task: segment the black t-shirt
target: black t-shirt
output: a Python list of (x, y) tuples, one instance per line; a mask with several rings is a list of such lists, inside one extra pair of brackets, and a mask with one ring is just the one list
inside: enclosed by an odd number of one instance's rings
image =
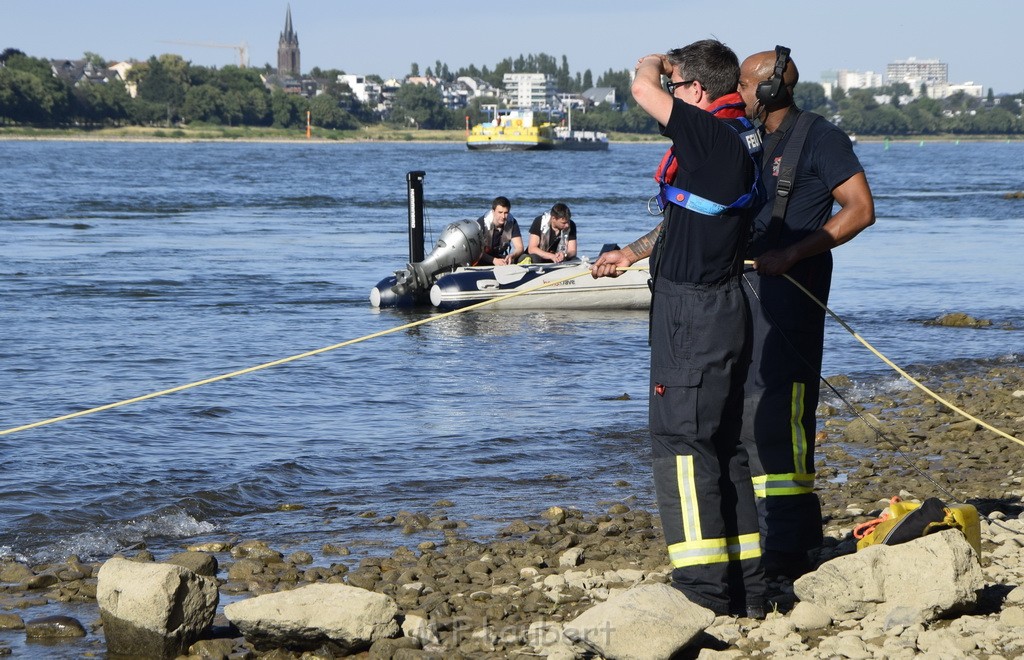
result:
[[(847, 134), (824, 119), (818, 119), (810, 127), (797, 166), (794, 187), (789, 199), (784, 222), (776, 247), (792, 245), (820, 228), (831, 218), (834, 202), (832, 191), (851, 177), (864, 171)], [(770, 201), (773, 202), (778, 180), (780, 161), (792, 132), (791, 127), (764, 161), (762, 168), (762, 180)], [(759, 211), (754, 223), (754, 242), (750, 255), (755, 256), (772, 247), (759, 244), (755, 239), (766, 231), (771, 219), (772, 203), (768, 203)]]
[[(678, 169), (673, 185), (690, 193), (723, 205), (729, 205), (751, 190), (754, 179), (754, 163), (736, 130), (706, 111), (676, 99), (668, 124), (661, 132), (672, 139)], [(674, 282), (715, 283), (739, 273), (754, 209), (735, 209), (726, 211), (723, 215), (707, 216), (668, 203), (658, 251), (658, 275)]]
[[(546, 236), (541, 234), (542, 222), (544, 214), (534, 218), (530, 228), (529, 233), (538, 236), (540, 249), (550, 252), (556, 251), (562, 234), (553, 229), (549, 224), (546, 232)], [(569, 220), (569, 225), (567, 229), (567, 241), (577, 240), (577, 229), (574, 221)]]

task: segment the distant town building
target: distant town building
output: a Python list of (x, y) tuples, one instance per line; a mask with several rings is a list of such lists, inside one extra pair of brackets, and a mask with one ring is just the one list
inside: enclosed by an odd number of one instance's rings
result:
[[(972, 81), (967, 82), (956, 84), (938, 84), (930, 86), (926, 86), (926, 93), (929, 98), (938, 99), (946, 98), (962, 91), (966, 96), (982, 99), (983, 91), (983, 86)], [(912, 90), (917, 94), (919, 89)]]
[(581, 94), (589, 102), (595, 106), (599, 106), (605, 104), (615, 106), (617, 102), (616, 97), (616, 91), (614, 87), (592, 87)]
[(131, 98), (136, 98), (137, 94), (137, 83), (128, 81), (128, 73), (133, 67), (135, 63), (125, 61), (114, 63), (109, 65), (110, 69), (116, 72), (120, 79), (124, 84)]
[(365, 103), (373, 102), (375, 104), (379, 101), (381, 94), (381, 86), (373, 82), (367, 81), (365, 75), (341, 74), (337, 78), (337, 82), (347, 84), (355, 96), (360, 102)]
[(886, 77), (889, 84), (901, 83), (907, 83), (916, 95), (922, 83), (929, 88), (948, 85), (948, 64), (935, 59), (921, 60), (912, 57), (905, 60), (889, 63), (886, 68)]
[(298, 77), (301, 73), (299, 42), (297, 34), (293, 29), (289, 3), (287, 8), (285, 26), (280, 35), (278, 49), (278, 75), (285, 76), (289, 75)]
[(861, 72), (841, 69), (836, 72), (836, 86), (845, 92), (851, 89), (865, 89), (883, 87), (883, 78), (882, 74), (871, 71)]
[(548, 74), (538, 73), (507, 73), (502, 76), (505, 89), (505, 96), (510, 107), (527, 109), (534, 108), (549, 108), (555, 89), (554, 77)]
[(84, 83), (106, 83), (120, 79), (119, 72), (114, 69), (96, 66), (90, 61), (83, 59), (77, 60), (50, 60), (52, 74), (74, 86)]
[(478, 78), (467, 76), (457, 77), (457, 82), (461, 83), (470, 93), (472, 97), (495, 97), (499, 95), (498, 90), (488, 83)]
[(406, 76), (405, 83), (431, 87), (435, 87), (440, 83), (439, 79), (433, 76)]

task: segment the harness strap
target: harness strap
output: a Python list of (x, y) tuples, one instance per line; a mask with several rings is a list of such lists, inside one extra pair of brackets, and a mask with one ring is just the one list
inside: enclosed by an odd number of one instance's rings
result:
[[(760, 168), (758, 156), (762, 148), (759, 130), (744, 117), (738, 117), (726, 121), (727, 125), (737, 132), (755, 163), (753, 184), (750, 190), (731, 204), (725, 205), (712, 201), (669, 184), (666, 180), (676, 160), (671, 148), (659, 167), (657, 179), (660, 186), (657, 202), (661, 212), (670, 203), (703, 215), (715, 216), (724, 214), (727, 210), (747, 208), (755, 204), (759, 197)], [(740, 131), (733, 123), (733, 121), (738, 121), (744, 130)]]
[[(795, 184), (796, 169), (809, 131), (814, 122), (823, 117), (814, 113), (796, 110), (791, 135), (781, 157), (774, 201), (770, 223), (766, 233), (765, 245), (771, 247), (775, 245), (783, 227), (788, 203)], [(780, 126), (778, 138), (773, 132), (774, 143), (770, 152), (767, 148), (762, 157), (762, 165), (767, 165), (771, 158), (774, 146), (790, 128)]]

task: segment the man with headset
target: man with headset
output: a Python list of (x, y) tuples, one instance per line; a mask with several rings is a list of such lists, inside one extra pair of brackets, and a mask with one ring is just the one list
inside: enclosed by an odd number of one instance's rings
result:
[(638, 61), (631, 91), (639, 106), (662, 125), (662, 133), (672, 140), (670, 191), (665, 193), (665, 219), (658, 227), (625, 248), (604, 253), (591, 268), (595, 277), (618, 275), (617, 269), (651, 255), (652, 300), (649, 410), (655, 490), (672, 567), (672, 584), (691, 600), (720, 614), (736, 613), (763, 619), (765, 591), (756, 507), (747, 456), (740, 441), (740, 418), (749, 345), (747, 307), (741, 285), (742, 258), (755, 208), (762, 197), (751, 152), (759, 153), (758, 133), (743, 117), (742, 101), (736, 92), (739, 62), (733, 51), (720, 42), (708, 39), (662, 54), (647, 55)]
[[(797, 108), (792, 98), (799, 72), (785, 47), (752, 55), (742, 62), (738, 91), (745, 100), (748, 118), (763, 121), (762, 180), (769, 198), (757, 216), (746, 258), (755, 260), (754, 270), (745, 274), (753, 333), (752, 361), (745, 386), (743, 438), (750, 457), (761, 527), (764, 565), (769, 577), (797, 577), (812, 568), (808, 552), (822, 544), (821, 507), (813, 488), (815, 421), (823, 347), (825, 311), (782, 274), (788, 275), (808, 289), (823, 304), (827, 304), (832, 272), (831, 249), (852, 239), (875, 221), (873, 198), (863, 169), (846, 134), (823, 118)], [(842, 208), (832, 216), (834, 202)]]

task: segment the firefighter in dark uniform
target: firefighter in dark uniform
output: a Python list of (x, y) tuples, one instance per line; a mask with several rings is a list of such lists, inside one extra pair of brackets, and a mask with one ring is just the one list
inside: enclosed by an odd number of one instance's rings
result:
[[(649, 55), (638, 61), (632, 92), (639, 105), (662, 125), (677, 163), (662, 225), (623, 249), (603, 254), (591, 269), (595, 277), (616, 274), (616, 269), (651, 255), (653, 287), (651, 331), (651, 369), (650, 418), (656, 495), (671, 562), (673, 585), (694, 602), (721, 614), (732, 613), (763, 617), (765, 593), (756, 507), (747, 456), (740, 440), (743, 383), (749, 359), (747, 304), (741, 286), (742, 260), (758, 195), (757, 168), (736, 119), (722, 119), (742, 113), (742, 101), (735, 92), (739, 66), (735, 53), (716, 40), (704, 40), (662, 55)], [(661, 75), (671, 78), (667, 92), (661, 85)]]
[[(748, 56), (741, 68), (739, 91), (746, 104), (748, 117), (763, 120), (765, 131), (761, 176), (768, 198), (756, 219), (747, 258), (754, 260), (756, 270), (743, 276), (750, 288), (753, 354), (745, 388), (744, 440), (749, 452), (761, 522), (765, 569), (770, 576), (796, 577), (811, 568), (808, 552), (822, 544), (821, 506), (813, 489), (815, 431), (824, 335), (825, 311), (782, 274), (787, 274), (827, 305), (832, 273), (831, 249), (851, 239), (875, 221), (873, 200), (865, 175), (848, 136), (823, 118), (798, 110), (791, 96), (799, 74), (785, 47)], [(779, 175), (790, 189), (781, 206), (776, 205)], [(833, 204), (838, 202), (842, 209), (832, 216)]]

